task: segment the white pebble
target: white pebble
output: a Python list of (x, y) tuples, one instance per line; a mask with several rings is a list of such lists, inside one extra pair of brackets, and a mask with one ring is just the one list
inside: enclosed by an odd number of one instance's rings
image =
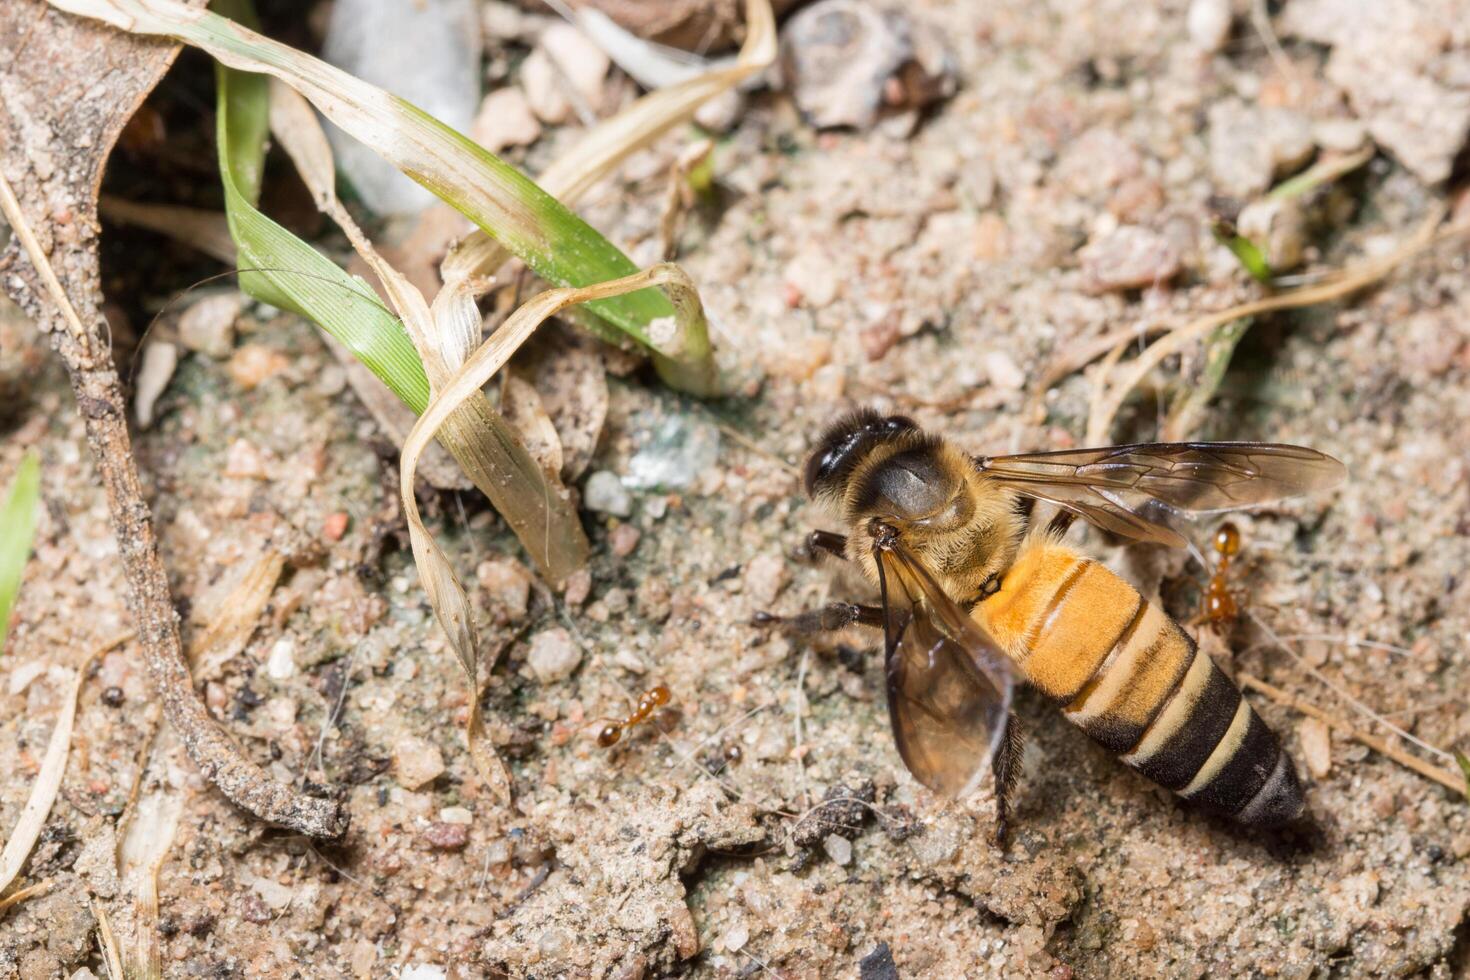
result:
[(617, 475), (608, 471), (596, 471), (589, 476), (583, 487), (583, 496), (584, 506), (589, 510), (625, 517), (630, 516), (632, 509), (632, 498)]
[(743, 948), (749, 938), (749, 930), (744, 920), (739, 920), (726, 931), (720, 942), (726, 951), (735, 952)]
[(1019, 391), (1025, 386), (1026, 374), (1007, 353), (999, 350), (992, 350), (983, 355), (982, 362), (990, 383), (998, 389), (1005, 391)]
[(852, 855), (852, 846), (850, 841), (836, 834), (830, 834), (823, 840), (823, 849), (832, 860), (839, 865), (845, 866), (850, 863)]
[(1229, 0), (1191, 0), (1186, 17), (1186, 26), (1191, 42), (1201, 50), (1212, 53), (1221, 50), (1228, 40), (1232, 23), (1232, 12)]
[(467, 808), (460, 806), (442, 808), (439, 815), (440, 821), (447, 824), (470, 825), (473, 821), (473, 813)]
[(266, 667), (268, 675), (274, 680), (284, 680), (293, 676), (296, 672), (296, 664), (294, 658), (294, 644), (289, 638), (282, 638), (273, 644), (268, 655)]
[(1331, 752), (1330, 731), (1325, 723), (1315, 718), (1307, 718), (1298, 723), (1298, 735), (1304, 760), (1309, 773), (1316, 779), (1322, 779), (1329, 774), (1331, 767)]
[(539, 681), (549, 683), (564, 679), (571, 675), (580, 663), (582, 654), (569, 632), (565, 628), (555, 627), (541, 632), (532, 638), (528, 659), (529, 666)]

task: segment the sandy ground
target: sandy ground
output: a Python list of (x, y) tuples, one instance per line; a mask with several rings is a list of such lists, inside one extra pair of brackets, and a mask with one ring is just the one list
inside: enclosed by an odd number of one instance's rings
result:
[[(475, 494), (423, 494), (427, 513), (469, 582), (499, 664), (486, 700), (493, 738), (514, 768), (516, 803), (499, 810), (480, 786), (463, 746), (464, 681), (420, 590), (394, 500), (396, 458), (309, 325), (248, 305), (231, 359), (185, 356), (137, 450), (182, 612), (195, 640), (269, 546), (287, 565), (249, 641), (196, 671), (209, 704), (250, 756), (288, 780), (312, 779), (348, 794), (353, 828), (341, 846), (319, 847), (248, 820), (202, 782), (166, 728), (153, 740), (150, 694), (135, 643), (106, 654), (83, 689), (70, 770), (24, 878), (56, 885), (0, 917), (0, 978), (58, 976), (97, 962), (95, 909), (130, 924), (133, 893), (113, 862), (125, 804), (140, 771), (147, 826), (174, 836), (158, 875), (159, 937), (166, 976), (1049, 976), (1461, 976), (1470, 966), (1470, 814), (1465, 799), (1335, 735), (1326, 772), (1306, 777), (1312, 832), (1256, 838), (1192, 812), (1117, 763), (1029, 694), (1019, 704), (1029, 739), (1014, 842), (1003, 854), (990, 846), (991, 792), (948, 807), (912, 782), (891, 746), (873, 637), (854, 632), (808, 645), (747, 624), (754, 610), (792, 611), (860, 590), (849, 574), (788, 558), (807, 528), (834, 524), (803, 497), (794, 469), (818, 428), (853, 403), (901, 409), (976, 452), (1065, 447), (1081, 438), (1091, 389), (1085, 373), (1064, 379), (1034, 411), (1034, 385), (1053, 357), (1124, 325), (1218, 309), (1256, 292), (1208, 230), (1209, 198), (1273, 165), (1215, 157), (1229, 113), (1278, 106), (1316, 143), (1353, 138), (1342, 94), (1322, 73), (1328, 49), (1286, 37), (1287, 76), (1246, 24), (1214, 55), (1188, 43), (1184, 6), (1064, 0), (1051, 4), (922, 4), (912, 16), (943, 28), (959, 91), (924, 120), (881, 123), (875, 131), (815, 133), (781, 97), (756, 98), (716, 151), (724, 209), (691, 217), (680, 258), (700, 285), (739, 395), (704, 405), (660, 389), (645, 372), (611, 379), (611, 408), (592, 468), (629, 476), (676, 433), (715, 453), (632, 495), (631, 516), (585, 515), (595, 552), (586, 596), (520, 585), (515, 542)], [(1346, 304), (1258, 320), (1195, 434), (1301, 442), (1340, 456), (1354, 475), (1341, 492), (1247, 516), (1239, 584), (1251, 608), (1327, 676), (1419, 737), (1441, 746), (1470, 745), (1470, 503), (1464, 426), (1470, 415), (1470, 297), (1462, 243), (1440, 247)], [(16, 823), (66, 685), (54, 671), (127, 626), (117, 555), (68, 389), (55, 364), (37, 376), (0, 449), (5, 480), (28, 447), (42, 453), (45, 505), (0, 682), (0, 827)], [(1442, 194), (1384, 154), (1348, 180), (1308, 242), (1323, 266), (1382, 251), (1409, 234)], [(641, 260), (653, 260), (671, 139), (593, 195), (587, 216)], [(1102, 289), (1085, 250), (1123, 225), (1145, 228), (1179, 256), (1174, 282), (1140, 290)], [(1207, 574), (1193, 562), (1077, 536), (1188, 617)], [(1216, 647), (1222, 660), (1344, 715), (1348, 709), (1250, 626)], [(624, 713), (644, 688), (664, 682), (676, 709), (607, 752), (593, 744), (597, 718)], [(1130, 404), (1113, 436), (1151, 438), (1158, 417), (1151, 396)], [(1301, 715), (1250, 696), (1301, 761)], [(571, 675), (543, 681), (528, 664), (534, 648), (574, 651)], [(536, 162), (576, 134), (559, 131), (532, 150)]]

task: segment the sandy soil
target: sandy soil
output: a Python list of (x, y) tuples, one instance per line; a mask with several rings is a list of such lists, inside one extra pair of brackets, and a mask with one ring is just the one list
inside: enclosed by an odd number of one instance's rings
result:
[[(717, 452), (662, 487), (634, 490), (630, 517), (585, 514), (595, 550), (587, 596), (524, 588), (514, 541), (475, 494), (423, 495), (435, 529), (460, 563), (500, 660), (486, 700), (493, 738), (514, 768), (516, 803), (502, 811), (483, 793), (463, 746), (463, 678), (420, 590), (394, 500), (396, 457), (308, 324), (248, 305), (232, 357), (185, 356), (138, 450), (182, 612), (194, 638), (269, 547), (286, 567), (249, 641), (197, 672), (208, 702), (250, 756), (289, 780), (311, 779), (347, 793), (353, 826), (343, 845), (323, 848), (247, 820), (200, 780), (167, 729), (153, 739), (149, 692), (135, 644), (108, 653), (83, 689), (70, 770), (25, 879), (54, 879), (53, 890), (0, 915), (0, 978), (58, 976), (97, 962), (95, 909), (129, 923), (133, 898), (114, 861), (124, 806), (139, 775), (151, 827), (177, 826), (157, 881), (166, 976), (1066, 976), (1458, 976), (1470, 967), (1470, 814), (1465, 799), (1335, 735), (1327, 772), (1306, 778), (1313, 832), (1258, 838), (1192, 812), (1124, 768), (1029, 694), (1019, 704), (1029, 737), (1014, 843), (1002, 854), (990, 846), (991, 792), (947, 807), (912, 782), (891, 746), (873, 637), (853, 633), (808, 645), (747, 624), (754, 610), (794, 611), (861, 588), (848, 574), (788, 558), (804, 531), (833, 523), (802, 496), (795, 469), (815, 431), (852, 403), (901, 409), (977, 452), (1070, 446), (1081, 437), (1091, 390), (1086, 373), (1065, 378), (1034, 411), (1034, 385), (1054, 356), (1121, 326), (1217, 309), (1257, 292), (1208, 230), (1209, 199), (1280, 161), (1219, 155), (1227, 116), (1268, 106), (1288, 110), (1288, 136), (1350, 141), (1352, 114), (1323, 70), (1328, 49), (1285, 37), (1286, 76), (1247, 24), (1215, 55), (1189, 43), (1183, 5), (1059, 0), (1043, 10), (1027, 3), (920, 5), (913, 17), (939, 25), (952, 50), (959, 92), (923, 120), (889, 120), (870, 132), (813, 132), (782, 97), (757, 97), (716, 151), (725, 207), (690, 218), (681, 259), (700, 285), (739, 395), (704, 405), (660, 389), (646, 372), (610, 378), (611, 407), (592, 469), (628, 475), (668, 440), (668, 425)], [(1255, 323), (1196, 435), (1303, 442), (1341, 457), (1354, 476), (1339, 493), (1248, 516), (1240, 583), (1250, 607), (1332, 680), (1425, 740), (1444, 746), (1470, 744), (1470, 488), (1464, 429), (1470, 414), (1470, 293), (1462, 244), (1441, 246), (1350, 302)], [(67, 664), (127, 626), (117, 554), (65, 380), (55, 364), (41, 373), (0, 446), (0, 478), (33, 446), (43, 454), (45, 508), (0, 681), (0, 827), (15, 825), (65, 687), (35, 665)], [(1444, 194), (1381, 154), (1326, 204), (1309, 256), (1326, 267), (1383, 250), (1407, 236)], [(588, 217), (641, 260), (653, 258), (673, 138), (592, 196)], [(1125, 225), (1146, 229), (1178, 256), (1173, 285), (1107, 290), (1085, 250)], [(1207, 574), (1192, 562), (1078, 537), (1188, 617)], [(1344, 715), (1348, 709), (1250, 626), (1218, 645), (1220, 659)], [(669, 684), (675, 711), (606, 752), (592, 742), (597, 718), (624, 713), (645, 687)], [(574, 672), (542, 681), (527, 659), (536, 645), (575, 650)], [(1156, 434), (1153, 397), (1133, 402), (1113, 434), (1121, 441)], [(1301, 716), (1251, 695), (1300, 761)], [(534, 163), (576, 136), (563, 130), (532, 149)]]

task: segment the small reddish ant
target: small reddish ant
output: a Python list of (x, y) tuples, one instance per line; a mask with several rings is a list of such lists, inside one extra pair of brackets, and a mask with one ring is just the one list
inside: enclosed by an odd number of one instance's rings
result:
[(620, 721), (609, 721), (598, 732), (597, 743), (600, 747), (607, 748), (612, 746), (620, 740), (625, 730), (648, 719), (661, 707), (667, 704), (671, 698), (670, 690), (666, 685), (660, 684), (646, 691), (640, 698), (634, 710)]
[(1226, 587), (1233, 557), (1239, 553), (1241, 538), (1238, 528), (1232, 522), (1224, 522), (1216, 531), (1213, 540), (1213, 547), (1218, 556), (1216, 568), (1205, 590), (1196, 622), (1206, 622), (1217, 627), (1232, 623), (1238, 616), (1239, 609), (1235, 595)]

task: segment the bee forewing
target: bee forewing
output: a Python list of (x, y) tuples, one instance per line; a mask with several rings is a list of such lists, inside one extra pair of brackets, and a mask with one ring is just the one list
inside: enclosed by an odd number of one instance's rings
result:
[(877, 550), (886, 624), (886, 676), (891, 720), (896, 744), (905, 764), (918, 781), (938, 794), (955, 799), (966, 795), (980, 783), (1003, 735), (1011, 699), (1012, 681), (1006, 659), (900, 544), (892, 550)]
[(1278, 444), (1241, 442), (1158, 443), (1034, 453), (976, 459), (984, 474), (1026, 495), (1045, 500), (1072, 511), (1097, 526), (1142, 541), (1181, 546), (1185, 540), (1175, 526), (1179, 516), (1242, 509), (1335, 486), (1347, 475), (1344, 465), (1332, 457), (1306, 447)]

